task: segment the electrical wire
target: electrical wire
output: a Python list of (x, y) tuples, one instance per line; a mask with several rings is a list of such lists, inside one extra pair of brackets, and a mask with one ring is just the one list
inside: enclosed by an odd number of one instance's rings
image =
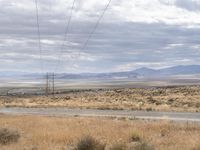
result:
[(74, 10), (75, 2), (75, 0), (73, 0), (73, 1), (70, 13), (66, 27), (66, 28), (63, 41), (62, 42), (59, 54), (58, 59), (58, 61), (54, 70), (54, 72), (58, 72), (57, 71), (61, 62), (61, 57), (63, 53), (66, 40), (67, 40), (67, 36), (69, 31), (69, 27), (71, 22), (73, 10)]
[(38, 2), (39, 1), (35, 0), (35, 6), (36, 10), (35, 8), (36, 12), (36, 21), (37, 19), (36, 23), (37, 21), (36, 25), (37, 23), (37, 28), (38, 42), (39, 51), (40, 59), (40, 65), (41, 71), (42, 73), (44, 68), (43, 67), (42, 58), (42, 54), (41, 39), (40, 27), (39, 20), (39, 15)]
[[(88, 38), (86, 40), (83, 45), (78, 51), (78, 57), (80, 57), (80, 53), (83, 51), (84, 51), (92, 37), (99, 25), (108, 8), (109, 7), (112, 0), (109, 0), (105, 8), (104, 8), (102, 13), (99, 17), (95, 25), (94, 26), (94, 27), (89, 34)], [(74, 64), (74, 60), (72, 63), (72, 67)], [(58, 72), (58, 67), (57, 70)]]
[(80, 57), (80, 52), (84, 50), (87, 46), (92, 37), (100, 23), (103, 17), (109, 6), (111, 2), (111, 0), (109, 0), (104, 10), (103, 11), (103, 12), (100, 16), (95, 25), (93, 29), (89, 35), (86, 41), (83, 45), (84, 46), (80, 48), (82, 49), (79, 50), (79, 52), (78, 56)]

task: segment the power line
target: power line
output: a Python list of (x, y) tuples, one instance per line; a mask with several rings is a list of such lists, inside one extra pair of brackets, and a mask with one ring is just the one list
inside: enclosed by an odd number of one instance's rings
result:
[(101, 21), (103, 17), (109, 6), (111, 2), (111, 0), (109, 0), (104, 10), (103, 11), (103, 12), (100, 16), (95, 25), (93, 29), (89, 35), (86, 41), (83, 45), (83, 47), (81, 47), (81, 48), (78, 53), (79, 53), (78, 56), (79, 57), (80, 56), (80, 52), (84, 50), (87, 46), (90, 40), (95, 32)]
[[(103, 17), (109, 6), (111, 2), (111, 0), (109, 0), (101, 15), (99, 17), (94, 27), (90, 33), (87, 39), (86, 40), (86, 41), (83, 45), (79, 50), (78, 53), (78, 57), (80, 57), (80, 52), (84, 50), (87, 46), (90, 40), (95, 32), (101, 21)], [(74, 63), (75, 62), (71, 63), (74, 64)]]
[[(81, 50), (82, 51), (84, 51), (92, 37), (98, 27), (100, 23), (103, 18), (103, 17), (105, 14), (107, 10), (110, 5), (112, 0), (109, 0), (101, 15), (99, 17), (94, 27), (91, 31), (88, 37), (83, 45), (78, 51), (78, 57), (80, 57)], [(72, 65), (71, 63), (72, 67), (75, 63), (75, 58), (74, 60), (73, 56), (70, 57), (73, 58)]]
[(38, 6), (38, 2), (39, 1), (35, 0), (36, 13), (37, 27), (38, 41), (38, 42), (40, 57), (40, 63), (41, 71), (43, 71), (42, 55), (41, 40), (40, 28), (39, 21), (39, 13)]
[(68, 33), (70, 24), (71, 22), (72, 15), (75, 4), (75, 0), (73, 0), (73, 1), (70, 13), (66, 27), (66, 28), (63, 40), (61, 46), (58, 58), (58, 61), (55, 68), (54, 72), (57, 72), (57, 68), (58, 69), (61, 62), (61, 57), (64, 50), (65, 43), (67, 38)]

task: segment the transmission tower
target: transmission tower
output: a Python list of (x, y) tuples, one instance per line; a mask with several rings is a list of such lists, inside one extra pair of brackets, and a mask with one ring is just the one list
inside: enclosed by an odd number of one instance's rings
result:
[(54, 98), (55, 94), (55, 74), (53, 73), (47, 73), (46, 75), (46, 79), (45, 94), (46, 96), (53, 95)]

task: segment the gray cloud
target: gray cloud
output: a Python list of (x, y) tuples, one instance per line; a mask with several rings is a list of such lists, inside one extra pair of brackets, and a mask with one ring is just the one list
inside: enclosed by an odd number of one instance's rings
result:
[(190, 0), (176, 0), (176, 4), (177, 6), (185, 9), (191, 11), (200, 11), (200, 1)]
[[(108, 0), (103, 0), (100, 4), (90, 0), (85, 1), (81, 0), (76, 3), (76, 8), (73, 14), (65, 47), (62, 54), (62, 62), (59, 70), (70, 72), (85, 72), (90, 71), (95, 72), (112, 71), (131, 70), (140, 67), (146, 66), (155, 68), (162, 67), (185, 64), (198, 64), (200, 56), (200, 32), (199, 28), (191, 28), (181, 21), (177, 24), (168, 21), (150, 22), (145, 22), (145, 17), (150, 17), (143, 14), (144, 20), (138, 19), (139, 13), (132, 16), (127, 16), (120, 14), (116, 15), (116, 10), (123, 10), (125, 6), (124, 1), (114, 1), (106, 13), (100, 25), (84, 50), (80, 51), (89, 34), (94, 26), (105, 5)], [(40, 60), (37, 39), (37, 34), (35, 10), (33, 1), (29, 0), (23, 0), (19, 2), (12, 0), (0, 0), (0, 66), (1, 70), (36, 71), (40, 71)], [(62, 41), (66, 25), (66, 19), (69, 14), (69, 9), (73, 1), (63, 0), (54, 1), (52, 0), (42, 0), (39, 5), (42, 49), (42, 62), (46, 71), (50, 71), (54, 69), (58, 61)], [(175, 6), (183, 8), (192, 11), (197, 10), (198, 2), (180, 1), (176, 0)], [(143, 10), (143, 4), (137, 4), (139, 9)], [(197, 26), (196, 22), (190, 24)], [(163, 7), (169, 7), (165, 3)], [(197, 5), (194, 9), (192, 5)], [(163, 20), (163, 15), (159, 17)]]

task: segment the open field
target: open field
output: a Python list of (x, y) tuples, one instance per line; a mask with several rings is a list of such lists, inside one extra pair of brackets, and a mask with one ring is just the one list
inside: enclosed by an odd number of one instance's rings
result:
[(73, 90), (67, 91), (62, 94), (56, 94), (55, 99), (51, 96), (48, 97), (44, 96), (0, 96), (0, 107), (57, 107), (80, 108), (107, 109), (118, 109), (139, 110), (143, 110), (152, 111), (150, 110), (159, 111), (173, 111), (196, 112), (200, 112), (200, 86), (173, 86), (171, 87), (159, 87), (137, 88), (110, 89), (88, 90)]
[(119, 119), (115, 118), (90, 118), (72, 117), (64, 118), (32, 116), (10, 116), (0, 115), (0, 127), (15, 130), (19, 132), (20, 138), (18, 142), (6, 145), (0, 145), (1, 149), (2, 150), (65, 150), (69, 149), (70, 144), (73, 148), (80, 138), (87, 135), (91, 136), (100, 142), (106, 144), (108, 148), (110, 144), (121, 143), (127, 146), (131, 144), (131, 138), (138, 137), (134, 140), (143, 141), (154, 147), (155, 149), (162, 150), (167, 150), (171, 149), (176, 150), (200, 150), (199, 140), (200, 142), (200, 124), (196, 123), (176, 123), (164, 121), (153, 121), (131, 120), (124, 118)]

